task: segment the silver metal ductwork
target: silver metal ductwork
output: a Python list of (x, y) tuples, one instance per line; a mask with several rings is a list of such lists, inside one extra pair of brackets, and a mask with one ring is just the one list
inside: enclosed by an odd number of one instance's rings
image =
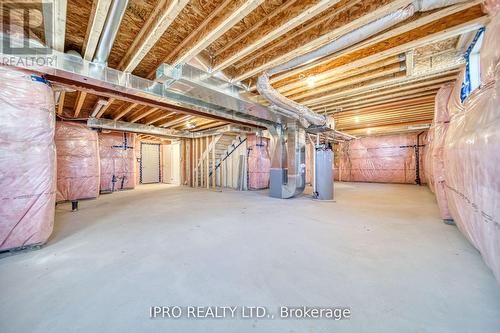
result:
[(89, 118), (86, 125), (90, 128), (133, 133), (144, 134), (149, 134), (166, 138), (186, 138), (190, 139), (222, 134), (227, 132), (236, 133), (254, 133), (260, 129), (257, 128), (241, 126), (227, 125), (219, 127), (196, 132), (182, 131), (171, 129), (157, 127), (150, 125), (135, 123), (131, 123), (101, 118)]
[(295, 123), (291, 123), (285, 128), (281, 126), (276, 127), (276, 133), (273, 133), (276, 139), (275, 148), (273, 155), (270, 173), (270, 197), (286, 199), (291, 198), (300, 194), (305, 190), (305, 153), (306, 141), (305, 130)]
[(94, 56), (93, 61), (102, 64), (107, 65), (107, 61), (118, 32), (120, 25), (128, 5), (128, 0), (113, 0), (108, 12), (105, 23), (104, 28), (101, 34), (97, 48)]

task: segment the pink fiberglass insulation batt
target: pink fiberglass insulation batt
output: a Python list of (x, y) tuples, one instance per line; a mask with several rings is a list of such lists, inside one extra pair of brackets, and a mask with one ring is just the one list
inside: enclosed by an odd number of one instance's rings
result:
[(445, 186), (450, 212), (458, 227), (481, 253), (485, 261), (500, 283), (500, 178), (498, 172), (500, 161), (500, 69), (498, 52), (490, 52), (489, 48), (496, 48), (500, 41), (500, 26), (496, 23), (499, 16), (494, 16), (491, 23), (487, 26), (481, 51), (481, 64), (496, 64), (493, 76), (487, 71), (481, 78), (481, 87), (468, 96), (459, 110), (449, 109), (452, 115), (446, 136), (444, 148)]
[(99, 150), (101, 171), (100, 188), (100, 192), (109, 192), (126, 189), (133, 189), (135, 186), (135, 158), (134, 154), (135, 134), (119, 132), (113, 132), (109, 133), (99, 133)]
[(8, 67), (0, 66), (0, 103), (1, 107), (0, 118), (0, 186), (0, 250), (15, 248), (31, 245), (37, 245), (46, 242), (53, 229), (55, 200), (55, 187), (56, 183), (55, 170), (56, 157), (55, 153), (54, 134), (55, 121), (53, 92), (50, 86), (40, 78)]
[[(367, 182), (398, 183), (415, 183), (416, 177), (416, 156), (414, 147), (417, 143), (417, 133), (410, 133), (408, 134), (402, 134), (366, 137), (344, 142), (340, 144), (338, 163), (338, 174), (336, 178), (344, 181)], [(420, 135), (420, 145), (425, 144), (425, 135)], [(419, 159), (420, 164), (424, 161), (421, 153)], [(425, 180), (425, 175), (421, 174), (421, 180)], [(424, 169), (420, 166), (420, 173)]]
[(445, 139), (449, 124), (450, 117), (448, 107), (453, 88), (453, 84), (448, 84), (441, 87), (436, 94), (434, 120), (430, 131), (431, 135), (426, 152), (427, 154), (425, 163), (428, 176), (429, 188), (435, 193), (440, 213), (441, 219), (452, 219), (449, 211), (445, 186), (444, 147)]
[(99, 195), (100, 175), (98, 140), (97, 132), (90, 129), (83, 124), (72, 122), (67, 122), (57, 121), (56, 126), (55, 139), (57, 151), (57, 201), (74, 200), (91, 198), (95, 198)]
[(259, 137), (255, 135), (247, 135), (247, 149), (249, 149), (248, 162), (248, 169), (249, 181), (248, 185), (251, 190), (264, 189), (269, 187), (270, 169), (271, 162), (268, 148), (269, 144), (269, 138)]

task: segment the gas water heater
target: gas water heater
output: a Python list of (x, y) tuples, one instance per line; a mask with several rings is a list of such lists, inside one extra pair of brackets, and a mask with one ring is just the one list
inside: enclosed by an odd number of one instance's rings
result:
[(314, 179), (313, 198), (320, 200), (333, 200), (333, 153), (332, 149), (331, 144), (327, 143), (328, 144), (316, 144), (315, 147), (314, 172)]

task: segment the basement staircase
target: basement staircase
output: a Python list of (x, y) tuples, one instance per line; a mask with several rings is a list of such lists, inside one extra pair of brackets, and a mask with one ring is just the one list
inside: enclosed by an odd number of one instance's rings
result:
[[(221, 135), (218, 135), (211, 139), (207, 147), (198, 159), (195, 158), (194, 179), (195, 180), (194, 187), (204, 187), (208, 188), (212, 187), (216, 187), (217, 180), (220, 176), (220, 173), (217, 177), (217, 172), (224, 164), (231, 155), (246, 141), (246, 137), (244, 134), (240, 134), (228, 132)], [(215, 166), (215, 175), (214, 172), (214, 164)]]

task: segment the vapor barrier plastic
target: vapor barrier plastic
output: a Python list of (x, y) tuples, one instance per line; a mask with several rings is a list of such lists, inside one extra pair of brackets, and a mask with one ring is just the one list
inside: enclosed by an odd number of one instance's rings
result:
[[(343, 181), (366, 182), (395, 183), (415, 183), (416, 179), (416, 154), (415, 147), (417, 144), (417, 137), (418, 133), (409, 133), (407, 134), (398, 134), (394, 135), (365, 137), (340, 143), (338, 154), (335, 179)], [(426, 178), (422, 166), (423, 160), (422, 147), (419, 147), (419, 170), (421, 181), (423, 184)], [(425, 135), (421, 134), (419, 138), (421, 145), (425, 144)]]
[(270, 169), (271, 163), (269, 151), (269, 139), (264, 137), (254, 135), (247, 135), (248, 163), (248, 173), (249, 177), (248, 182), (249, 189), (254, 190), (269, 188)]
[(113, 132), (109, 133), (99, 133), (99, 150), (101, 171), (100, 188), (100, 192), (112, 192), (117, 190), (132, 189), (135, 187), (135, 171), (134, 154), (135, 134), (118, 132)]
[(56, 126), (55, 139), (57, 151), (57, 193), (56, 200), (59, 201), (95, 198), (99, 195), (100, 174), (98, 136), (97, 132), (80, 123), (57, 121)]
[(496, 68), (500, 60), (500, 47), (498, 46), (500, 42), (500, 0), (487, 0), (485, 3), (486, 10), (492, 15), (490, 23), (487, 26), (484, 34), (482, 46), (480, 53), (480, 67), (481, 83), (485, 84), (495, 79), (495, 74)]
[(55, 168), (56, 158), (54, 141), (55, 109), (52, 89), (43, 79), (8, 67), (0, 66), (0, 124), (0, 195), (0, 250), (4, 250), (26, 246), (42, 244), (47, 240), (53, 230), (56, 185)]
[(435, 107), (434, 120), (429, 133), (425, 159), (425, 167), (428, 179), (428, 183), (431, 191), (435, 193), (440, 213), (441, 219), (452, 219), (448, 206), (447, 197), (445, 189), (445, 177), (444, 154), (443, 154), (445, 139), (449, 124), (449, 118), (450, 116), (448, 107), (450, 98), (454, 88), (454, 84), (447, 84), (440, 88), (436, 95), (435, 102)]
[(498, 66), (495, 75), (496, 79), (476, 90), (464, 101), (464, 112), (456, 113), (452, 116), (445, 141), (444, 150), (445, 176), (445, 186), (450, 212), (458, 227), (470, 241), (481, 253), (485, 261), (500, 283), (500, 177), (498, 177), (498, 167), (500, 163), (500, 100), (500, 70)]

